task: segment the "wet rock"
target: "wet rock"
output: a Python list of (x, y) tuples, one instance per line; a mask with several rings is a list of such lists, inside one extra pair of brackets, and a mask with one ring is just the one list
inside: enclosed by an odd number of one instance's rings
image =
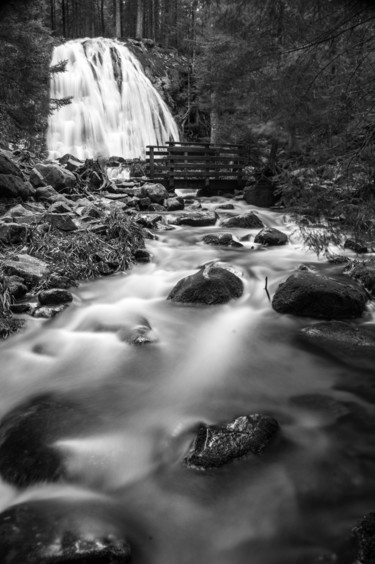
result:
[(344, 244), (344, 248), (346, 248), (354, 251), (355, 253), (360, 254), (368, 253), (368, 249), (364, 243), (350, 239), (347, 239)]
[(231, 217), (222, 221), (221, 225), (225, 227), (244, 228), (260, 228), (264, 227), (263, 222), (259, 218), (254, 212), (249, 212), (243, 214)]
[(39, 292), (38, 297), (39, 303), (43, 305), (57, 305), (65, 303), (70, 303), (73, 299), (73, 295), (68, 290), (64, 289), (56, 288), (45, 290)]
[(87, 413), (82, 406), (67, 399), (49, 394), (44, 394), (32, 398), (17, 406), (0, 420), (0, 474), (4, 480), (19, 487), (23, 487), (40, 482), (53, 482), (65, 477), (66, 473), (61, 452), (54, 444), (57, 440), (75, 436), (87, 421)]
[(288, 239), (287, 235), (275, 228), (267, 227), (263, 229), (255, 236), (254, 243), (259, 243), (266, 246), (279, 246), (284, 245), (288, 243)]
[(9, 293), (13, 298), (18, 299), (22, 298), (27, 292), (27, 288), (24, 283), (23, 278), (18, 276), (14, 275), (13, 276), (5, 277), (5, 281), (7, 289), (8, 289)]
[(237, 458), (240, 458), (248, 454), (259, 455), (267, 448), (276, 435), (279, 429), (279, 424), (275, 419), (266, 415), (258, 414), (253, 414), (242, 416), (224, 425), (211, 425), (201, 424), (199, 428), (190, 450), (185, 459), (185, 463), (190, 467), (201, 469), (206, 469), (222, 466)]
[(219, 210), (231, 210), (235, 209), (235, 207), (234, 205), (229, 203), (224, 203), (226, 204), (221, 204), (215, 207), (217, 208), (214, 209)]
[(0, 174), (0, 198), (16, 198), (20, 197), (24, 200), (34, 195), (35, 191), (31, 184), (23, 181), (21, 177), (13, 175), (7, 174)]
[(56, 316), (57, 314), (62, 312), (65, 308), (63, 305), (59, 305), (61, 306), (50, 307), (44, 306), (35, 308), (33, 312), (32, 313), (33, 317), (37, 318), (46, 319), (50, 319)]
[(0, 175), (9, 175), (18, 176), (22, 179), (22, 174), (21, 170), (18, 166), (5, 152), (0, 150)]
[(67, 153), (60, 158), (58, 160), (60, 164), (65, 166), (69, 171), (74, 171), (81, 167), (84, 163), (85, 162), (72, 155)]
[(28, 286), (39, 282), (40, 280), (48, 275), (49, 271), (48, 265), (44, 262), (32, 256), (24, 254), (17, 254), (13, 260), (4, 260), (3, 265), (4, 273), (9, 276), (16, 275), (22, 278)]
[(17, 303), (15, 304), (11, 304), (9, 307), (10, 311), (14, 314), (28, 314), (32, 312), (33, 306), (29, 303)]
[(42, 187), (38, 187), (36, 190), (35, 197), (39, 200), (43, 201), (52, 202), (57, 198), (58, 194), (58, 192), (51, 186), (44, 186)]
[(47, 211), (50, 214), (69, 214), (72, 210), (71, 206), (66, 203), (67, 202), (61, 201), (56, 201), (50, 205)]
[(353, 528), (352, 532), (357, 546), (357, 557), (356, 564), (373, 564), (375, 561), (375, 513), (371, 512), (363, 517), (359, 522), (357, 526)]
[(152, 259), (152, 255), (148, 250), (144, 249), (137, 249), (134, 253), (134, 259), (136, 262), (147, 263), (151, 262)]
[(232, 299), (241, 297), (243, 293), (243, 284), (240, 278), (227, 269), (213, 265), (208, 265), (203, 267), (196, 273), (180, 280), (172, 290), (167, 299), (177, 303), (213, 305), (227, 303)]
[(160, 204), (155, 203), (151, 203), (148, 207), (149, 212), (150, 211), (157, 212), (162, 212), (166, 211), (166, 208)]
[(195, 212), (191, 213), (186, 213), (182, 215), (174, 217), (169, 219), (169, 223), (177, 225), (184, 225), (198, 227), (215, 225), (218, 216), (213, 212)]
[(36, 165), (36, 170), (42, 175), (44, 182), (48, 185), (52, 186), (56, 191), (61, 192), (70, 192), (72, 188), (76, 185), (76, 178), (74, 174), (68, 170), (61, 166), (56, 164), (43, 164), (41, 163)]
[(157, 341), (157, 338), (148, 320), (143, 318), (139, 322), (139, 323), (130, 328), (125, 326), (118, 329), (117, 331), (117, 335), (120, 340), (129, 344), (138, 346), (153, 343)]
[(53, 226), (58, 229), (62, 231), (73, 231), (78, 229), (78, 228), (74, 221), (69, 213), (46, 213), (46, 220)]
[(184, 202), (183, 198), (177, 197), (173, 197), (175, 198), (170, 198), (165, 202), (165, 206), (168, 211), (179, 211), (184, 209)]
[(240, 241), (230, 233), (209, 234), (203, 237), (202, 241), (206, 244), (214, 246), (219, 246), (234, 247), (238, 248), (243, 247)]
[(138, 214), (134, 217), (134, 221), (140, 225), (149, 229), (156, 229), (158, 226), (158, 222), (162, 220), (162, 216), (159, 214)]
[(31, 184), (34, 188), (38, 188), (46, 185), (42, 174), (35, 168), (33, 168), (30, 173), (29, 178), (29, 180)]
[(27, 237), (28, 233), (28, 226), (24, 224), (12, 223), (0, 223), (0, 241), (7, 244), (11, 245), (21, 243), (25, 241)]
[(278, 312), (324, 319), (342, 319), (360, 317), (365, 309), (367, 298), (366, 292), (355, 282), (332, 278), (307, 271), (298, 271), (279, 286), (272, 300), (272, 307)]
[(360, 282), (365, 289), (375, 298), (375, 262), (370, 262), (368, 263), (356, 263), (344, 269), (344, 274), (348, 275), (351, 278)]
[(159, 183), (152, 184), (154, 183), (145, 183), (142, 187), (143, 190), (153, 203), (163, 204), (164, 200), (168, 200), (169, 194), (165, 187)]
[(95, 500), (74, 499), (71, 494), (67, 499), (57, 498), (50, 500), (34, 500), (12, 506), (0, 514), (0, 560), (5, 564), (67, 564), (80, 562), (89, 564), (126, 564), (131, 559), (131, 547), (123, 537), (118, 519), (109, 504)]
[(344, 322), (338, 321), (330, 321), (326, 322), (320, 322), (308, 327), (301, 329), (300, 334), (303, 340), (342, 360), (358, 366), (362, 364), (367, 364), (375, 361), (375, 327), (371, 326), (354, 326)]

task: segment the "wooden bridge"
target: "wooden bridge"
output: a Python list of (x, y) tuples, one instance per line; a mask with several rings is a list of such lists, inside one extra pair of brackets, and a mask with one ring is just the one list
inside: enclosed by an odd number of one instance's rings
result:
[(146, 174), (153, 181), (162, 183), (166, 188), (172, 190), (176, 188), (205, 188), (211, 193), (219, 190), (232, 191), (236, 188), (240, 188), (244, 186), (243, 173), (243, 168), (247, 163), (246, 147), (232, 144), (219, 145), (204, 143), (169, 142), (164, 146), (147, 146), (146, 159)]

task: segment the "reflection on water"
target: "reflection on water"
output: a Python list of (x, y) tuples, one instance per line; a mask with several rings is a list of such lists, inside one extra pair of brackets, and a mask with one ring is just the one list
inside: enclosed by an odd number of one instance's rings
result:
[[(131, 272), (83, 284), (75, 292), (75, 303), (51, 323), (32, 319), (27, 332), (1, 345), (1, 416), (30, 395), (53, 390), (74, 398), (95, 413), (94, 424), (85, 432), (57, 440), (52, 447), (63, 451), (72, 485), (36, 486), (21, 493), (1, 482), (0, 509), (16, 501), (67, 496), (110, 497), (119, 507), (119, 514), (127, 524), (136, 522), (134, 534), (143, 546), (138, 561), (156, 564), (229, 564), (309, 563), (337, 549), (360, 515), (374, 508), (374, 455), (367, 436), (375, 415), (374, 407), (346, 383), (368, 378), (367, 374), (299, 344), (297, 331), (314, 320), (279, 315), (272, 310), (265, 290), (266, 280), (271, 297), (279, 284), (304, 261), (323, 269), (323, 262), (304, 247), (291, 220), (276, 212), (256, 210), (266, 225), (278, 227), (291, 237), (287, 247), (264, 249), (248, 240), (240, 250), (205, 246), (200, 242), (204, 234), (222, 231), (219, 227), (181, 228), (162, 233), (147, 244), (155, 262), (135, 267)], [(279, 442), (260, 458), (253, 457), (206, 474), (186, 469), (182, 463), (198, 421), (217, 422), (258, 411), (275, 415), (283, 429)], [(207, 262), (215, 260), (231, 264), (241, 272), (245, 288), (243, 298), (223, 306), (205, 307), (176, 306), (165, 299), (176, 282)], [(132, 346), (119, 337), (146, 320), (152, 328), (155, 341), (143, 346)], [(236, 230), (237, 236), (255, 234), (258, 230)], [(221, 200), (206, 202), (212, 209)], [(237, 213), (243, 207), (235, 201)]]

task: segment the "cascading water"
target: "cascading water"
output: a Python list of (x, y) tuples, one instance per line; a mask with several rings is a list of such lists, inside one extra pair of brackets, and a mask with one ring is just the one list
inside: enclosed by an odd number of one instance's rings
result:
[(178, 128), (166, 104), (143, 72), (141, 64), (125, 45), (116, 40), (103, 38), (71, 40), (55, 48), (51, 64), (55, 65), (62, 61), (67, 60), (66, 72), (54, 74), (51, 81), (51, 98), (59, 99), (73, 96), (72, 103), (56, 111), (50, 116), (47, 137), (47, 144), (50, 158), (57, 158), (69, 153), (81, 159), (98, 157), (121, 156), (128, 159), (144, 157), (146, 145), (163, 145), (166, 141), (179, 139)]

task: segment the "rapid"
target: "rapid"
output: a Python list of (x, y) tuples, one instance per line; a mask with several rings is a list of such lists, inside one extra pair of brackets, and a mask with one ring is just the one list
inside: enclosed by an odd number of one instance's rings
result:
[[(336, 562), (335, 553), (345, 542), (359, 516), (375, 508), (375, 459), (371, 434), (375, 397), (367, 392), (373, 372), (305, 346), (298, 338), (299, 329), (315, 322), (311, 319), (277, 314), (272, 308), (265, 287), (271, 298), (278, 286), (302, 263), (327, 271), (332, 267), (305, 247), (291, 218), (281, 212), (251, 207), (267, 226), (276, 227), (287, 234), (290, 242), (284, 247), (265, 248), (252, 242), (258, 230), (234, 229), (237, 237), (250, 236), (241, 249), (214, 247), (201, 243), (204, 234), (224, 231), (218, 227), (181, 227), (156, 233), (157, 239), (145, 243), (153, 258), (151, 263), (134, 266), (130, 271), (73, 287), (74, 303), (54, 320), (29, 319), (26, 331), (0, 345), (1, 371), (0, 417), (31, 396), (50, 391), (78, 401), (91, 415), (90, 424), (57, 440), (53, 447), (62, 451), (69, 480), (55, 484), (39, 484), (20, 491), (1, 481), (0, 510), (24, 500), (67, 498), (111, 501), (117, 508), (118, 525), (135, 547), (133, 561), (137, 564), (307, 564), (317, 562)], [(241, 459), (216, 470), (201, 472), (186, 467), (183, 462), (198, 422), (219, 423), (250, 413), (268, 413), (280, 421), (281, 438), (262, 456)], [(223, 306), (177, 306), (166, 299), (176, 282), (212, 260), (232, 265), (240, 274), (246, 288), (242, 297)], [(124, 332), (146, 322), (152, 327), (153, 342), (138, 347), (124, 342), (116, 330), (98, 331), (98, 327), (121, 327)], [(219, 211), (222, 218), (244, 212), (245, 203), (233, 199), (234, 211)], [(201, 200), (202, 206), (213, 210), (225, 199), (217, 197)], [(374, 324), (374, 312), (370, 308), (358, 323)], [(352, 562), (345, 554), (340, 562)]]

